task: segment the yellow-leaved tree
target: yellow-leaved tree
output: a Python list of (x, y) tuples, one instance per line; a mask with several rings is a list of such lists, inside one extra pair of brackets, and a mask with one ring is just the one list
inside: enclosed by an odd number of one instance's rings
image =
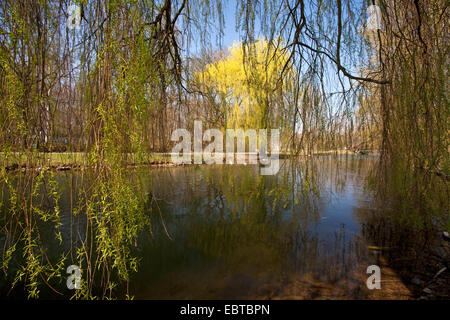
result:
[(289, 73), (295, 72), (292, 67), (285, 67), (288, 62), (288, 55), (280, 50), (283, 46), (270, 45), (266, 39), (262, 38), (250, 45), (244, 46), (240, 43), (235, 43), (229, 49), (229, 54), (225, 57), (207, 65), (202, 71), (195, 74), (195, 81), (202, 91), (212, 95), (214, 103), (219, 104), (224, 115), (226, 128), (251, 128), (255, 129), (276, 128), (289, 126), (291, 114), (288, 101), (292, 85), (286, 79), (292, 79), (292, 77), (281, 77), (282, 72)]

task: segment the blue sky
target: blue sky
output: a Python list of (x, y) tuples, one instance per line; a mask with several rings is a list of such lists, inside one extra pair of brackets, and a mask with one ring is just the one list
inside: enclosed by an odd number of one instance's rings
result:
[(235, 29), (236, 23), (235, 13), (236, 11), (236, 6), (235, 1), (227, 1), (226, 6), (224, 9), (225, 26), (224, 31), (224, 36), (222, 40), (223, 42), (223, 46), (226, 47), (232, 46), (232, 45), (234, 41), (239, 41), (239, 33), (237, 33)]

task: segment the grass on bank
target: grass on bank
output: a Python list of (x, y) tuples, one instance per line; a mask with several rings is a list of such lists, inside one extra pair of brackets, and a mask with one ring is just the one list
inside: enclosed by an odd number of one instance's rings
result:
[[(88, 165), (88, 154), (84, 152), (55, 152), (51, 153), (37, 152), (28, 153), (10, 152), (0, 152), (0, 167), (7, 167), (15, 166), (20, 167), (50, 167), (73, 166), (78, 166), (82, 167)], [(149, 153), (139, 158), (135, 155), (130, 153), (128, 156), (128, 164), (141, 165), (156, 163), (172, 163), (171, 154), (169, 153)], [(329, 151), (318, 151), (313, 153), (313, 155), (355, 155), (355, 153), (349, 150), (331, 150)], [(280, 153), (280, 158), (285, 158), (289, 156), (289, 153)], [(304, 153), (300, 153), (299, 156), (307, 156), (308, 154)]]
[[(36, 152), (34, 153), (0, 153), (0, 166), (7, 167), (16, 165), (20, 167), (24, 166), (28, 167), (63, 166), (87, 166), (88, 162), (88, 154), (84, 152), (76, 152), (50, 153)], [(145, 164), (157, 162), (171, 162), (170, 154), (154, 153), (150, 153), (145, 156), (145, 159), (138, 159), (132, 154), (129, 155), (129, 164)]]

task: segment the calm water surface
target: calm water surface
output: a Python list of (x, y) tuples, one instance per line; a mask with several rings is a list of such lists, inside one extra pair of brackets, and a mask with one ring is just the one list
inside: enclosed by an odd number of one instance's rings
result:
[[(296, 163), (284, 161), (277, 176), (260, 176), (258, 165), (209, 165), (163, 168), (143, 168), (130, 171), (130, 183), (139, 182), (143, 187), (146, 200), (146, 212), (151, 222), (151, 227), (142, 231), (131, 249), (132, 253), (139, 261), (138, 272), (133, 274), (129, 284), (130, 293), (137, 299), (199, 299), (350, 298), (365, 298), (369, 294), (365, 284), (367, 266), (381, 262), (377, 251), (370, 250), (369, 246), (380, 245), (379, 240), (370, 236), (374, 219), (380, 210), (375, 206), (374, 195), (367, 186), (368, 177), (378, 161), (376, 157), (318, 157), (313, 160), (302, 160)], [(58, 173), (57, 179), (61, 186), (62, 232), (63, 244), (55, 243), (53, 233), (43, 228), (40, 236), (50, 255), (75, 249), (78, 238), (85, 237), (86, 218), (70, 214), (77, 197), (75, 190), (84, 183), (80, 172)], [(2, 293), (10, 283), (2, 283)], [(43, 291), (42, 295), (52, 297), (52, 293)]]
[(366, 212), (371, 212), (372, 194), (365, 188), (367, 175), (375, 163), (374, 158), (321, 158), (311, 163), (300, 163), (293, 165), (286, 161), (277, 177), (259, 176), (257, 166), (207, 166), (154, 170), (148, 174), (152, 183), (150, 196), (158, 199), (153, 207), (157, 206), (161, 214), (153, 220), (153, 235), (147, 237), (139, 248), (142, 258), (139, 271), (135, 280), (136, 298), (222, 298), (226, 299), (241, 298), (311, 297), (315, 295), (327, 297), (339, 296), (343, 294), (359, 296), (360, 285), (364, 285), (365, 268), (370, 259), (366, 242), (361, 236), (362, 221)]

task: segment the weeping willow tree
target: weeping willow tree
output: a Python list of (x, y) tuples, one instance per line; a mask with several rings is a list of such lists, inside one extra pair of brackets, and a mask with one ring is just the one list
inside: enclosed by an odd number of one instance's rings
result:
[[(80, 266), (83, 272), (80, 290), (75, 293), (75, 298), (98, 298), (129, 297), (128, 285), (131, 273), (137, 271), (137, 262), (132, 253), (138, 234), (149, 226), (148, 198), (138, 182), (130, 184), (125, 165), (143, 158), (151, 150), (166, 151), (175, 108), (171, 109), (175, 97), (180, 100), (183, 79), (181, 41), (190, 41), (189, 37), (182, 39), (179, 28), (194, 30), (206, 28), (209, 24), (206, 20), (195, 26), (185, 24), (192, 19), (220, 11), (220, 5), (181, 1), (82, 1), (43, 1), (39, 2), (19, 1), (2, 1), (0, 27), (0, 99), (2, 208), (2, 271), (14, 290), (22, 286), (25, 296), (35, 298), (48, 289), (59, 295), (64, 269), (68, 262)], [(41, 151), (60, 151), (54, 147), (62, 142), (71, 151), (82, 151), (83, 163), (95, 170), (71, 182), (70, 196), (75, 198), (70, 203), (70, 226), (62, 223), (59, 202), (64, 184), (49, 171), (50, 158)], [(38, 177), (33, 174), (19, 175), (9, 170), (20, 166), (39, 171)], [(47, 251), (49, 245), (64, 248), (59, 257), (50, 256)], [(44, 238), (41, 230), (45, 224), (56, 233), (53, 239)], [(75, 5), (80, 15), (74, 18), (69, 10), (69, 5)], [(85, 227), (81, 228), (73, 223), (73, 219), (86, 221)], [(79, 19), (78, 27), (70, 28), (71, 19)], [(73, 161), (73, 153), (62, 161)]]
[[(275, 47), (289, 55), (288, 63), (296, 67), (299, 78), (298, 84), (307, 86), (309, 90), (299, 90), (297, 98), (299, 102), (305, 99), (304, 93), (319, 93), (320, 103), (312, 103), (312, 122), (304, 121), (309, 117), (298, 117), (299, 128), (308, 129), (300, 137), (298, 146), (313, 141), (318, 142), (325, 137), (328, 145), (338, 145), (341, 141), (348, 147), (371, 144), (380, 150), (382, 167), (377, 178), (380, 183), (380, 193), (385, 196), (387, 189), (394, 194), (395, 209), (403, 219), (412, 221), (426, 227), (434, 225), (441, 229), (449, 229), (448, 204), (449, 114), (448, 101), (448, 35), (445, 22), (448, 18), (448, 4), (443, 0), (429, 1), (412, 0), (394, 1), (366, 1), (362, 3), (351, 1), (287, 1), (263, 1), (254, 3), (242, 2), (238, 4), (238, 28), (242, 31), (244, 44), (250, 47), (258, 30), (264, 34)], [(292, 106), (299, 115), (308, 110), (308, 104), (300, 103)], [(282, 38), (285, 46), (276, 46)]]
[[(380, 1), (286, 0), (236, 1), (236, 27), (242, 37), (229, 54), (215, 59), (214, 35), (221, 44), (224, 27), (224, 7), (231, 5), (228, 1), (166, 0), (101, 0), (53, 1), (3, 0), (0, 5), (0, 135), (2, 202), (2, 269), (15, 285), (22, 284), (30, 297), (37, 297), (42, 284), (52, 286), (69, 256), (48, 257), (38, 227), (41, 223), (51, 224), (55, 241), (61, 241), (59, 200), (61, 192), (55, 177), (48, 171), (50, 155), (47, 151), (82, 151), (83, 163), (96, 170), (81, 176), (91, 182), (79, 191), (69, 211), (87, 218), (86, 228), (70, 259), (89, 271), (83, 274), (83, 289), (77, 297), (113, 297), (118, 281), (125, 287), (137, 265), (131, 252), (139, 232), (151, 223), (145, 211), (151, 201), (140, 182), (129, 183), (126, 173), (128, 164), (148, 160), (150, 151), (170, 151), (170, 134), (177, 126), (191, 126), (194, 119), (204, 116), (212, 126), (257, 128), (282, 127), (285, 147), (295, 152), (347, 148), (380, 148), (384, 166), (398, 169), (393, 184), (402, 199), (420, 199), (422, 211), (441, 212), (439, 220), (448, 227), (448, 174), (449, 170), (448, 39), (445, 22), (449, 20), (448, 6), (445, 0), (384, 0)], [(79, 8), (79, 28), (68, 28), (71, 3)], [(377, 6), (381, 15), (379, 23), (368, 25), (367, 8)], [(21, 166), (39, 169), (39, 175), (18, 175), (12, 170)], [(11, 272), (8, 263), (22, 258), (24, 268)], [(446, 179), (436, 183), (429, 180), (437, 174)], [(425, 173), (423, 179), (414, 179), (418, 172)], [(411, 206), (402, 208), (406, 215)]]
[[(238, 1), (236, 5), (236, 29), (240, 31), (241, 43), (221, 65), (216, 61), (199, 61), (204, 64), (195, 70), (191, 63), (199, 52), (213, 52), (212, 38), (217, 34), (220, 45), (224, 24), (224, 7), (232, 5), (228, 2), (174, 1), (92, 1), (85, 0), (73, 2), (80, 7), (80, 29), (67, 29), (68, 2), (44, 1), (36, 3), (4, 1), (2, 5), (1, 62), (2, 147), (6, 150), (56, 150), (59, 141), (66, 141), (66, 148), (72, 151), (91, 151), (95, 149), (117, 149), (119, 154), (170, 150), (170, 130), (191, 120), (198, 110), (194, 75), (210, 62), (218, 68), (238, 68), (234, 80), (241, 82), (245, 74), (246, 84), (227, 84), (235, 90), (254, 90), (246, 95), (236, 93), (244, 100), (252, 101), (252, 116), (258, 119), (254, 127), (268, 127), (269, 117), (280, 118), (285, 113), (292, 133), (291, 144), (303, 148), (303, 144), (322, 144), (324, 148), (352, 147), (356, 144), (372, 144), (381, 149), (386, 157), (408, 155), (416, 164), (434, 170), (448, 168), (447, 98), (446, 94), (447, 52), (444, 20), (449, 15), (444, 1), (333, 1), (269, 0), (250, 2)], [(213, 124), (226, 115), (223, 125), (241, 122), (236, 111), (232, 121), (229, 110), (222, 110), (208, 120)], [(378, 6), (380, 17), (379, 26), (369, 26), (371, 7)], [(221, 95), (202, 99), (219, 99), (230, 108), (222, 89), (213, 88)], [(217, 73), (216, 86), (229, 80), (219, 78), (232, 72)], [(205, 104), (208, 112), (216, 110), (218, 101)], [(371, 139), (379, 130), (381, 139)], [(290, 92), (281, 99), (281, 91)], [(266, 41), (257, 41), (262, 35)], [(218, 33), (209, 32), (217, 27)], [(405, 140), (400, 146), (395, 143)]]
[[(222, 112), (224, 119), (223, 129), (230, 128), (256, 129), (283, 128), (282, 140), (286, 141), (292, 131), (291, 127), (293, 115), (288, 107), (292, 94), (292, 81), (287, 77), (280, 82), (280, 75), (286, 63), (288, 57), (279, 53), (274, 55), (275, 50), (266, 40), (261, 38), (253, 44), (251, 58), (248, 52), (244, 61), (244, 49), (242, 43), (236, 43), (230, 48), (227, 56), (205, 66), (203, 70), (195, 74), (195, 80), (194, 84), (200, 91), (205, 92), (206, 100), (211, 102)], [(295, 71), (291, 69), (289, 75), (294, 76)]]

